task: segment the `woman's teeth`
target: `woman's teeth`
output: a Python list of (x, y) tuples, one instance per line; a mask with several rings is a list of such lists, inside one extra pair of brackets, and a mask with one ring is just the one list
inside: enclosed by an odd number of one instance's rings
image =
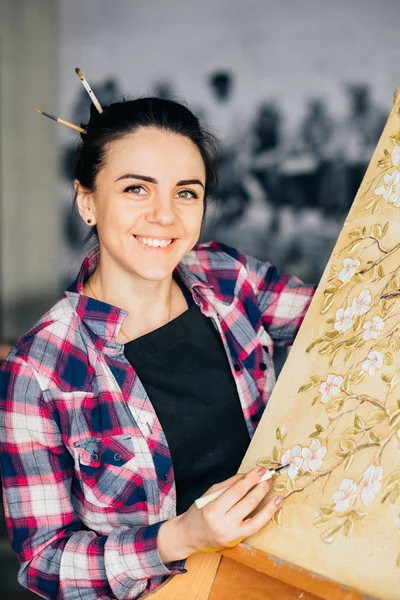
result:
[(172, 242), (173, 241), (172, 239), (168, 240), (161, 240), (149, 238), (145, 238), (137, 236), (135, 236), (137, 240), (146, 245), (154, 247), (165, 247), (169, 246)]

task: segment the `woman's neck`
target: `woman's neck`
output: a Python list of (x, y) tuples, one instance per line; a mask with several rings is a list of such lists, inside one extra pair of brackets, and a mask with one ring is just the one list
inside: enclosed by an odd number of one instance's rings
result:
[(125, 310), (128, 312), (117, 337), (117, 341), (125, 343), (160, 327), (178, 316), (187, 309), (187, 303), (179, 286), (173, 278), (172, 274), (168, 277), (159, 281), (147, 280), (135, 274), (129, 273), (115, 267), (108, 268), (101, 260), (99, 265), (84, 286), (84, 294)]

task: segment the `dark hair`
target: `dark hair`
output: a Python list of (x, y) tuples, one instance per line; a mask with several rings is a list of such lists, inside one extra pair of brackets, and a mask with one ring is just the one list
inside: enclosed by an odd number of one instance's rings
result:
[(92, 105), (90, 120), (86, 127), (87, 134), (81, 134), (81, 141), (77, 150), (77, 159), (75, 171), (75, 177), (82, 185), (90, 190), (95, 190), (96, 175), (106, 162), (107, 148), (108, 144), (140, 128), (147, 127), (153, 127), (182, 135), (188, 138), (197, 146), (203, 159), (206, 173), (205, 198), (205, 209), (210, 196), (216, 198), (218, 183), (217, 165), (220, 146), (215, 136), (205, 127), (201, 125), (198, 118), (184, 105), (174, 101), (153, 97), (118, 102), (102, 108), (104, 113), (99, 114)]

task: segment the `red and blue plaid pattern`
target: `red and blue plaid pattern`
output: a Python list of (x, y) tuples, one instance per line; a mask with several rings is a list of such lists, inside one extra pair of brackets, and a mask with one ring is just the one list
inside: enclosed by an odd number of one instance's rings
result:
[[(157, 534), (162, 522), (176, 516), (176, 494), (173, 468), (167, 442), (149, 398), (115, 338), (127, 313), (120, 309), (87, 297), (83, 293), (83, 283), (98, 265), (99, 253), (96, 248), (85, 260), (76, 281), (32, 329), (17, 342), (2, 367), (0, 381), (0, 450), (6, 517), (11, 543), (20, 560), (19, 582), (47, 599), (78, 600), (139, 598), (154, 590), (169, 574), (185, 572), (183, 560), (163, 565), (157, 547)], [(195, 247), (177, 267), (176, 274), (191, 291), (194, 300), (218, 328), (230, 362), (250, 436), (254, 433), (274, 384), (272, 357), (274, 342), (287, 345), (292, 343), (310, 302), (314, 288), (289, 275), (279, 276), (275, 268), (213, 242)]]

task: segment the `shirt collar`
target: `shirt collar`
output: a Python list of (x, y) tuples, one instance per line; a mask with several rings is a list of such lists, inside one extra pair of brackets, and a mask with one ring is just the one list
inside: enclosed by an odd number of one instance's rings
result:
[[(106, 346), (117, 351), (122, 351), (123, 345), (115, 341), (121, 326), (128, 313), (126, 310), (87, 296), (83, 293), (84, 284), (96, 268), (99, 262), (100, 254), (99, 248), (97, 245), (84, 260), (76, 279), (67, 289), (65, 293), (74, 311), (91, 331), (96, 346), (102, 349)], [(192, 272), (186, 265), (180, 262), (173, 273), (178, 275), (191, 292), (194, 300), (199, 305), (208, 300), (212, 303), (213, 289), (213, 284), (209, 281)], [(222, 301), (226, 300), (221, 296)]]

